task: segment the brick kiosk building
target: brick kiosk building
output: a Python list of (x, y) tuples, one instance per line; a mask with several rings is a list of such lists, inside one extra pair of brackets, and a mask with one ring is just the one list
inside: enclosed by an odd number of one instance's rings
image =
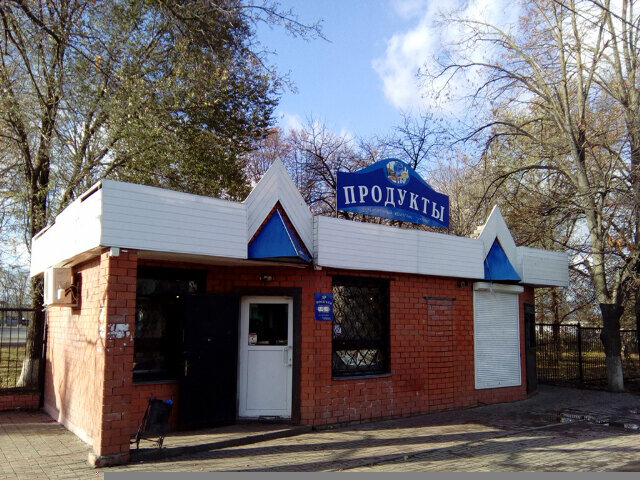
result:
[(104, 179), (69, 206), (33, 241), (31, 275), (44, 275), (47, 310), (47, 341), (44, 408), (50, 415), (93, 447), (92, 461), (99, 465), (128, 461), (130, 435), (135, 432), (150, 396), (174, 400), (171, 428), (194, 429), (254, 418), (281, 418), (296, 424), (319, 425), (402, 416), (524, 398), (535, 389), (535, 364), (528, 359), (527, 328), (531, 328), (535, 286), (566, 286), (568, 261), (566, 254), (516, 246), (498, 209), (494, 209), (477, 239), (313, 216), (279, 161), (274, 164), (244, 202), (237, 203)]

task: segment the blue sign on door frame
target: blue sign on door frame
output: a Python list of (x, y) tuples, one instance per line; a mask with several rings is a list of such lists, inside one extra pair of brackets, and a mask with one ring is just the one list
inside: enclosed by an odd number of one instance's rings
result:
[(315, 313), (315, 321), (333, 321), (333, 294), (329, 293), (315, 292), (315, 305), (314, 309)]

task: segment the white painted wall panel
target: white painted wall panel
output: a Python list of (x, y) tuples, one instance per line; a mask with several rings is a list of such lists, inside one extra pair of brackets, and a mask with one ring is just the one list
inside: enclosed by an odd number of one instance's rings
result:
[(249, 195), (245, 201), (248, 211), (247, 240), (251, 239), (275, 204), (277, 200), (276, 189), (277, 191), (277, 180), (275, 176), (266, 174)]
[(418, 273), (429, 275), (439, 275), (475, 279), (484, 279), (483, 252), (483, 246), (481, 242), (470, 238), (426, 232), (419, 232), (420, 250), (418, 258)]
[(156, 188), (112, 181), (103, 181), (102, 228), (101, 245), (137, 249), (240, 258), (247, 258), (246, 231), (246, 208), (244, 204)]
[[(281, 202), (294, 226), (320, 266), (350, 269), (387, 271), (475, 279), (484, 279), (483, 261), (485, 253), (482, 240), (349, 221), (326, 217), (313, 217), (281, 164), (270, 170), (243, 204), (151, 187), (106, 180), (65, 209), (48, 230), (34, 239), (31, 270), (32, 274), (42, 273), (46, 269), (99, 246), (243, 259), (247, 258), (247, 244), (253, 229), (258, 229), (277, 200)], [(525, 272), (524, 283), (539, 285), (567, 285), (567, 257), (564, 253), (518, 247), (517, 268)]]
[(486, 291), (474, 291), (474, 351), (475, 373), (475, 388), (480, 389), (506, 387), (521, 385), (520, 340), (518, 294)]
[(279, 182), (281, 187), (281, 203), (284, 205), (286, 212), (298, 234), (309, 251), (313, 250), (313, 217), (301, 194), (287, 175), (286, 177), (282, 177)]
[(465, 278), (483, 278), (482, 243), (476, 240), (415, 230), (409, 230), (324, 217), (316, 217), (317, 245), (315, 255), (320, 266), (353, 269), (363, 269)]
[(417, 231), (403, 230), (371, 224), (359, 223), (326, 217), (316, 217), (318, 224), (318, 265), (352, 269), (365, 269), (414, 273), (417, 268), (416, 257), (418, 250)]
[(102, 190), (98, 189), (90, 195), (84, 196), (76, 200), (57, 216), (53, 224), (45, 231), (33, 239), (30, 272), (31, 276), (43, 273), (47, 268), (58, 265), (75, 256), (99, 246), (101, 234), (101, 216)]
[(562, 252), (530, 248), (528, 247), (518, 247), (518, 257), (522, 267), (522, 283), (543, 286), (568, 286), (568, 257), (566, 253)]

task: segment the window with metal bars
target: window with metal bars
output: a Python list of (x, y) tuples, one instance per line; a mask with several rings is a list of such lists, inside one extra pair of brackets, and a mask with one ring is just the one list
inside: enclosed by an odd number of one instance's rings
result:
[(332, 343), (332, 373), (334, 377), (373, 375), (389, 373), (390, 369), (389, 356), (389, 281), (384, 279), (335, 276), (333, 280), (334, 313)]

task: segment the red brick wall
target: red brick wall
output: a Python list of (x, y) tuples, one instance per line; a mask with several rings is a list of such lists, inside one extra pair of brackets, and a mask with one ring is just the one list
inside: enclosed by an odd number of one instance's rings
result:
[[(473, 298), (472, 281), (461, 287), (456, 279), (415, 275), (344, 271), (331, 269), (321, 270), (267, 267), (210, 267), (206, 285), (209, 292), (224, 293), (238, 292), (244, 288), (277, 287), (302, 287), (300, 410), (301, 423), (316, 425), (409, 415), (447, 409), (467, 407), (483, 403), (507, 401), (525, 398), (526, 390), (523, 353), (523, 385), (518, 387), (476, 390), (474, 379), (473, 324)], [(331, 323), (314, 321), (314, 292), (331, 292), (332, 274), (370, 276), (390, 279), (390, 332), (391, 374), (370, 378), (333, 379), (331, 373)], [(141, 394), (132, 408), (141, 416), (149, 396)], [(523, 325), (522, 304), (532, 300), (532, 289), (528, 289), (521, 297), (521, 329)], [(191, 268), (199, 266), (148, 261), (144, 264)], [(274, 280), (265, 284), (258, 278), (269, 274)], [(524, 349), (524, 329), (520, 339)], [(176, 395), (178, 390), (171, 390), (171, 396)]]
[(104, 313), (104, 291), (107, 273), (99, 257), (76, 267), (74, 272), (81, 282), (79, 304), (77, 308), (48, 306), (47, 311), (47, 350), (46, 355), (44, 408), (53, 417), (94, 447), (100, 426), (104, 361), (104, 346), (99, 334), (99, 319)]
[(94, 444), (94, 452), (99, 455), (119, 455), (128, 456), (130, 432), (135, 431), (132, 398), (133, 393), (132, 372), (134, 357), (134, 343), (136, 300), (137, 252), (133, 250), (120, 250), (119, 256), (110, 256), (108, 252), (103, 254), (102, 259), (108, 270), (108, 279), (105, 290), (106, 308), (106, 322), (100, 324), (105, 326), (104, 337), (104, 345), (105, 355), (103, 395), (102, 402), (103, 408), (98, 449)]
[(129, 435), (132, 419), (130, 412), (132, 386), (133, 336), (135, 313), (137, 255), (135, 251), (122, 251), (119, 256), (111, 256), (106, 249), (101, 255), (74, 268), (74, 278), (80, 282), (80, 299), (77, 307), (47, 307), (47, 360), (45, 370), (45, 396), (44, 407), (47, 412), (92, 446), (97, 456), (128, 453)]
[(4, 393), (0, 395), (0, 411), (13, 410), (19, 409), (26, 410), (33, 410), (39, 408), (39, 401), (40, 395), (37, 393)]
[[(493, 402), (516, 400), (526, 396), (524, 346), (524, 303), (533, 302), (533, 290), (529, 287), (520, 297), (523, 386), (475, 391), (473, 351), (473, 292), (471, 282), (462, 287), (456, 279), (415, 275), (344, 271), (329, 269), (270, 267), (204, 267), (199, 265), (139, 261), (143, 264), (190, 268), (208, 268), (207, 291), (219, 293), (238, 293), (250, 287), (256, 292), (265, 287), (298, 288), (302, 290), (300, 359), (300, 423), (314, 425), (402, 416)], [(45, 407), (51, 414), (91, 444), (96, 455), (128, 455), (130, 434), (136, 431), (150, 396), (173, 399), (175, 404), (170, 424), (177, 428), (179, 388), (177, 383), (133, 385), (132, 377), (135, 313), (137, 252), (122, 250), (118, 256), (110, 256), (108, 251), (73, 270), (81, 278), (80, 305), (76, 308), (49, 307), (48, 312), (48, 335)], [(380, 377), (333, 379), (331, 373), (331, 348), (332, 326), (330, 322), (317, 322), (314, 318), (314, 292), (331, 292), (333, 274), (377, 277), (390, 279), (390, 333), (391, 373)], [(262, 275), (270, 275), (274, 279), (267, 283), (260, 280)]]

